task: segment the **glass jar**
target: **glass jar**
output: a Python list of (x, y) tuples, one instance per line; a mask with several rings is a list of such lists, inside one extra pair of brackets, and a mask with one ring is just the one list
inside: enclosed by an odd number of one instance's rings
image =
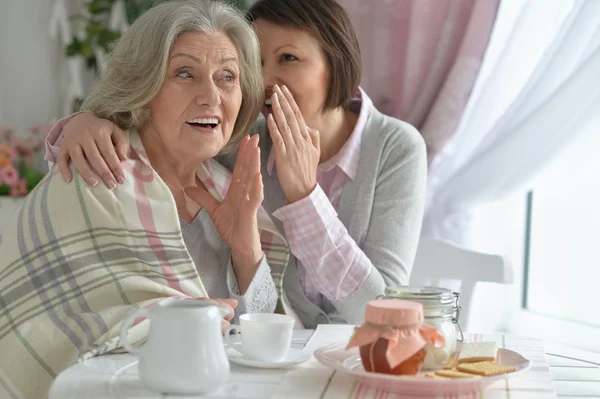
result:
[(457, 340), (460, 334), (459, 340), (463, 341), (463, 335), (458, 320), (460, 312), (459, 299), (459, 294), (448, 289), (437, 287), (398, 286), (386, 288), (384, 298), (409, 300), (423, 304), (424, 318), (424, 323), (436, 327), (445, 339), (445, 346), (440, 348), (436, 348), (429, 342), (425, 348), (426, 354), (423, 369), (439, 369), (444, 367), (456, 356)]
[[(361, 359), (364, 369), (369, 372), (397, 375), (406, 375), (415, 374), (420, 370), (426, 356), (424, 343), (434, 339), (437, 333), (429, 330), (423, 332), (420, 328), (424, 320), (423, 306), (419, 303), (408, 301), (388, 299), (371, 301), (368, 303), (365, 313), (365, 323), (357, 329), (347, 348), (358, 346)], [(389, 339), (397, 340), (395, 345), (389, 346)]]

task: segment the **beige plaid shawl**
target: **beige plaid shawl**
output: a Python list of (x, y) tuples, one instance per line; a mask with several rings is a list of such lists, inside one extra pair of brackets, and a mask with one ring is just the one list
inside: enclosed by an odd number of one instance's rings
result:
[[(133, 156), (124, 163), (128, 182), (111, 191), (103, 187), (89, 188), (76, 171), (72, 183), (65, 183), (55, 167), (14, 213), (0, 233), (0, 398), (46, 398), (50, 385), (58, 373), (79, 360), (102, 354), (119, 347), (119, 329), (126, 314), (137, 308), (150, 306), (164, 297), (205, 297), (206, 293), (182, 238), (175, 202), (167, 186), (150, 166), (138, 134), (128, 132)], [(287, 243), (266, 213), (261, 210), (258, 223), (265, 252), (280, 294), (283, 274), (289, 258)], [(229, 172), (215, 161), (207, 161), (199, 167), (198, 174), (214, 197), (221, 201), (226, 193), (230, 177)], [(141, 322), (130, 330), (130, 341), (140, 340), (147, 334), (148, 322)]]

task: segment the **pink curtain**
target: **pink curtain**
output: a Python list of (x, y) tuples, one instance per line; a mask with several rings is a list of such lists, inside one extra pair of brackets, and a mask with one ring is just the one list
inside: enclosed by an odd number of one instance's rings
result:
[(455, 131), (476, 79), (490, 37), (500, 0), (380, 0), (373, 2), (362, 0), (338, 0), (350, 15), (360, 43), (363, 57), (363, 74), (362, 85), (380, 111), (411, 123), (421, 131), (427, 144), (430, 162)]

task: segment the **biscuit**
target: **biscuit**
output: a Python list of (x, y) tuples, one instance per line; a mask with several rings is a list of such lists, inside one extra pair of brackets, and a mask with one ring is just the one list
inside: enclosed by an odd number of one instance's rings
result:
[(482, 362), (468, 363), (459, 364), (456, 368), (460, 371), (479, 375), (484, 376), (489, 376), (513, 372), (517, 369), (513, 366), (503, 365), (499, 364), (494, 361), (486, 361)]
[(456, 356), (454, 356), (448, 363), (444, 368), (444, 369), (449, 370), (455, 369), (458, 364), (458, 357)]
[(480, 376), (479, 375), (453, 370), (439, 370), (434, 373), (438, 376), (452, 378), (480, 378)]
[(458, 363), (465, 363), (487, 361), (494, 361), (497, 355), (498, 347), (496, 342), (469, 342), (462, 344), (458, 358)]

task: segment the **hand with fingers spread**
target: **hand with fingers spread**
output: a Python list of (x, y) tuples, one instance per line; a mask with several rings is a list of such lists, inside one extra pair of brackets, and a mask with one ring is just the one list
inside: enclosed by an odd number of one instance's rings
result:
[(290, 91), (284, 85), (282, 89), (275, 85), (273, 94), (271, 98), (273, 112), (267, 118), (268, 128), (273, 144), (276, 165), (279, 181), (289, 203), (298, 201), (308, 196), (316, 188), (316, 172), (320, 157), (320, 151), (319, 132), (306, 126), (302, 115)]
[(67, 182), (71, 181), (72, 175), (68, 165), (71, 160), (79, 172), (90, 186), (95, 186), (99, 183), (94, 173), (95, 172), (100, 176), (108, 188), (113, 189), (117, 183), (124, 183), (125, 175), (120, 162), (126, 159), (126, 155), (129, 150), (129, 145), (119, 127), (110, 121), (96, 117), (93, 113), (85, 112), (73, 117), (63, 128), (63, 138), (58, 159), (58, 165), (60, 173)]
[(259, 136), (255, 135), (251, 138), (245, 136), (241, 143), (228, 192), (223, 201), (219, 203), (214, 198), (204, 187), (190, 187), (185, 189), (186, 195), (206, 209), (222, 238), (231, 248), (233, 266), (235, 271), (240, 291), (243, 294), (251, 282), (263, 256), (257, 222), (257, 212), (263, 200), (263, 185), (260, 170), (260, 150), (258, 146)]

